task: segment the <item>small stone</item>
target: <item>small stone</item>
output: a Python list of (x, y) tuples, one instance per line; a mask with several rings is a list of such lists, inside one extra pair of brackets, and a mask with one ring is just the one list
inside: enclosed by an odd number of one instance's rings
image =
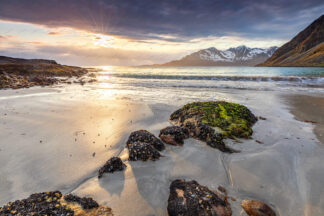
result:
[(184, 139), (190, 138), (189, 137), (189, 133), (188, 129), (177, 126), (170, 126), (161, 130), (159, 136), (163, 142), (164, 142), (171, 145), (182, 146), (184, 143)]
[(254, 200), (243, 200), (241, 204), (242, 207), (249, 216), (276, 216), (275, 212), (266, 204), (260, 201)]
[(100, 168), (98, 172), (99, 172), (98, 177), (99, 178), (101, 178), (102, 177), (104, 173), (112, 173), (116, 171), (123, 171), (126, 167), (126, 166), (119, 157), (112, 157), (105, 163), (103, 167)]

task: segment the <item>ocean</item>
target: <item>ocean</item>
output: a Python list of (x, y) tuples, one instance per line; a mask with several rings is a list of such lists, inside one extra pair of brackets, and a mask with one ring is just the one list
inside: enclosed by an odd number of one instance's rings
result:
[(119, 94), (132, 95), (141, 100), (163, 99), (167, 101), (181, 99), (185, 96), (194, 99), (209, 99), (213, 92), (222, 89), (231, 89), (261, 91), (276, 91), (294, 93), (324, 93), (324, 68), (316, 67), (312, 68), (308, 67), (117, 67), (104, 66), (97, 67), (99, 84), (95, 84), (96, 88), (107, 89)]

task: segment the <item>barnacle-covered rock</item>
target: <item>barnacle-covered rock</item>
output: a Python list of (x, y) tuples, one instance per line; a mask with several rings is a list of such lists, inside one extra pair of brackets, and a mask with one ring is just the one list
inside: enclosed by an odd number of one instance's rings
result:
[(176, 180), (171, 183), (170, 188), (170, 193), (168, 201), (168, 210), (169, 216), (203, 216), (207, 215), (228, 216), (232, 215), (232, 213), (230, 205), (225, 197), (215, 191), (213, 191), (204, 186), (200, 185), (195, 181)]
[(153, 161), (158, 160), (161, 156), (159, 152), (150, 144), (145, 142), (134, 142), (129, 145), (128, 144), (129, 154), (129, 160), (133, 161), (142, 160), (142, 161), (153, 160)]
[(161, 130), (159, 136), (162, 141), (168, 144), (172, 145), (176, 145), (176, 146), (180, 145), (180, 146), (184, 144), (184, 139), (190, 138), (189, 137), (189, 132), (187, 128), (185, 128), (177, 126), (170, 126)]
[(276, 216), (275, 212), (266, 204), (260, 201), (254, 200), (243, 200), (241, 204), (241, 205), (247, 214), (247, 215), (252, 216)]
[[(71, 200), (66, 201), (64, 197), (60, 191), (49, 192), (37, 193), (33, 194), (26, 199), (19, 200), (12, 202), (10, 202), (1, 208), (0, 209), (0, 215), (15, 215), (19, 216), (26, 215), (39, 215), (43, 216), (48, 215), (57, 216), (55, 215), (66, 216), (113, 216), (112, 211), (109, 207), (104, 206), (100, 206), (91, 198), (82, 198), (74, 196), (72, 200), (72, 195), (67, 195)], [(78, 200), (78, 202), (75, 201)]]
[(161, 151), (165, 149), (165, 147), (161, 140), (160, 140), (147, 130), (137, 130), (139, 131), (132, 132), (129, 137), (127, 143), (126, 143), (128, 147), (133, 143), (136, 142), (144, 142), (149, 144), (159, 151)]
[(73, 202), (77, 203), (84, 209), (89, 209), (98, 208), (99, 206), (97, 202), (91, 198), (89, 197), (84, 197), (82, 198), (72, 194), (67, 194), (69, 195), (64, 196), (64, 200), (67, 202)]
[(112, 173), (116, 171), (122, 171), (124, 170), (126, 166), (119, 157), (111, 157), (104, 165), (104, 166), (99, 169), (98, 173), (98, 178), (100, 178), (102, 177), (104, 173)]
[(71, 216), (75, 213), (66, 206), (61, 204), (60, 200), (62, 197), (62, 193), (58, 191), (54, 191), (52, 192), (48, 192), (38, 193), (30, 195), (27, 199), (19, 200), (12, 202), (10, 202), (4, 206), (0, 210), (0, 215), (56, 215), (64, 215), (68, 216), (71, 215)]
[(230, 205), (225, 197), (215, 191), (213, 191), (204, 186), (199, 185), (196, 181), (175, 180), (171, 183), (170, 188), (170, 194), (168, 200), (168, 206), (167, 208), (169, 216), (205, 216), (209, 215), (220, 216), (231, 216), (231, 210)]

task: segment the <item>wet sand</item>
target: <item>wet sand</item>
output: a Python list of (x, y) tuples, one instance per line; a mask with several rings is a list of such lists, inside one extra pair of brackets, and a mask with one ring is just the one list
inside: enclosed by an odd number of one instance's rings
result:
[(304, 122), (309, 123), (314, 125), (314, 132), (319, 140), (320, 140), (323, 145), (324, 143), (324, 97), (318, 97), (303, 95), (292, 95), (288, 97), (289, 102), (292, 106), (292, 108), (291, 112), (295, 115), (296, 119)]
[[(169, 125), (168, 118), (173, 111), (192, 100), (184, 94), (183, 99), (166, 102), (153, 100), (149, 101), (137, 100), (131, 96), (119, 95), (112, 95), (107, 91), (92, 91), (86, 88), (72, 86), (61, 88), (35, 88), (20, 90), (0, 91), (0, 175), (0, 205), (13, 200), (24, 198), (35, 192), (54, 190), (60, 190), (64, 193), (74, 193), (80, 196), (92, 196), (99, 204), (111, 207), (116, 215), (135, 216), (167, 215), (166, 209), (170, 183), (174, 180), (180, 178), (197, 180), (201, 184), (215, 190), (220, 185), (227, 189), (229, 196), (236, 197), (236, 201), (230, 201), (234, 215), (241, 215), (240, 201), (244, 199), (258, 199), (271, 205), (279, 215), (324, 215), (324, 203), (322, 182), (324, 178), (323, 159), (324, 149), (313, 132), (313, 124), (296, 120), (290, 112), (291, 107), (287, 98), (280, 93), (261, 91), (220, 90), (213, 96), (213, 100), (226, 100), (247, 105), (256, 116), (263, 116), (267, 120), (259, 120), (253, 128), (254, 132), (252, 139), (241, 139), (239, 144), (232, 140), (226, 140), (228, 145), (242, 152), (235, 154), (225, 154), (199, 141), (192, 139), (185, 140), (184, 147), (167, 146), (162, 153), (163, 157), (159, 161), (135, 162), (127, 161), (126, 139), (132, 130), (146, 129), (157, 135), (161, 129)], [(120, 156), (127, 166), (126, 171), (105, 175), (98, 181), (97, 170), (112, 156)]]

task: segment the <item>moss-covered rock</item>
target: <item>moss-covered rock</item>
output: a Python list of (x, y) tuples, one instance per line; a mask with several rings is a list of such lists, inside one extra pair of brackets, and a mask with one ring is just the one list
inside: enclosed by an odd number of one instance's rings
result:
[(236, 137), (247, 138), (251, 136), (253, 132), (252, 128), (253, 124), (257, 121), (257, 119), (248, 108), (244, 106), (239, 104), (222, 101), (211, 101), (207, 102), (196, 102), (188, 104), (173, 113), (170, 118), (171, 122), (181, 126), (185, 126), (185, 124), (188, 120), (200, 123), (207, 124), (208, 126), (220, 128), (222, 133), (226, 136), (231, 137), (235, 136)]

